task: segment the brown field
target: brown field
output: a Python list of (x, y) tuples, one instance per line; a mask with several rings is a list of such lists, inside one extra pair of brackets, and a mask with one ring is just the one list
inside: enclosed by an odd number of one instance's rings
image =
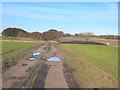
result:
[[(73, 44), (71, 43), (76, 44), (96, 44), (95, 43), (103, 45), (101, 44), (106, 45), (108, 44), (106, 43), (109, 43), (111, 47), (112, 46), (120, 46), (119, 42), (120, 44), (120, 41), (107, 40), (103, 40), (91, 39), (88, 40), (88, 43), (86, 41), (86, 40), (79, 38), (61, 38), (60, 41), (61, 43), (65, 42), (68, 43), (66, 42)], [(83, 43), (84, 41), (86, 43)], [(81, 42), (82, 42), (82, 43), (81, 43)]]

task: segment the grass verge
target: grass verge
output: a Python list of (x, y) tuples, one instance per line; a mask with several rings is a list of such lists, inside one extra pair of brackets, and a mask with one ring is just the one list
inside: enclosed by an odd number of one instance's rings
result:
[[(109, 65), (108, 64), (107, 69), (105, 69), (106, 67), (102, 65), (102, 61), (99, 62), (99, 60), (102, 60), (102, 54), (101, 56), (102, 52), (104, 56), (108, 55), (109, 56), (110, 53), (111, 50), (110, 48), (102, 46), (90, 45), (86, 45), (70, 44), (63, 44), (58, 47), (58, 48), (60, 51), (62, 56), (65, 57), (65, 63), (66, 63), (72, 68), (76, 70), (73, 73), (75, 79), (82, 89), (83, 88), (114, 88), (118, 86), (118, 80), (113, 76), (118, 76), (114, 74), (115, 73), (110, 74), (110, 71), (105, 72), (107, 71), (106, 70), (108, 70), (108, 68), (112, 68), (114, 67), (109, 67)], [(110, 56), (108, 60), (106, 61), (104, 61), (107, 58), (103, 59), (103, 63), (105, 64), (103, 65), (107, 64), (107, 61), (111, 58), (115, 58), (113, 55), (113, 57)], [(114, 60), (110, 63), (114, 66), (115, 66), (114, 59), (111, 60)], [(109, 54), (107, 54), (105, 53), (107, 52), (103, 52), (104, 50), (107, 51)], [(98, 57), (96, 56), (97, 54), (98, 56)], [(114, 70), (115, 69), (111, 70), (114, 71)], [(93, 55), (90, 54), (92, 53)], [(111, 51), (113, 52), (115, 51)], [(101, 51), (101, 55), (100, 53)], [(113, 50), (113, 47), (112, 49)], [(94, 57), (91, 57), (92, 56)], [(102, 67), (104, 68), (101, 68)]]
[(29, 54), (32, 53), (35, 48), (39, 47), (42, 43), (38, 42), (21, 42), (23, 43), (19, 42), (3, 42), (3, 43), (2, 47), (3, 45), (2, 49), (3, 49), (2, 53), (4, 53), (2, 56), (2, 67), (3, 69), (12, 65), (19, 59), (20, 59)]

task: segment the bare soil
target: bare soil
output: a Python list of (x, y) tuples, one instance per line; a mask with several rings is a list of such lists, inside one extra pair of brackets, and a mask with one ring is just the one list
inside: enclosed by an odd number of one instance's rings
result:
[[(29, 61), (26, 59), (31, 56), (31, 54), (27, 56), (26, 57), (21, 59), (16, 62), (16, 64), (5, 69), (2, 74), (3, 77), (1, 78), (3, 79), (2, 82), (2, 87), (5, 88), (18, 88), (25, 87), (25, 81), (26, 83), (29, 78), (31, 73), (31, 71), (32, 69), (39, 64), (40, 64), (40, 61), (39, 60)], [(35, 52), (39, 51), (37, 50), (33, 51)], [(42, 45), (41, 49), (43, 47)]]
[(110, 45), (111, 46), (120, 46), (119, 42), (120, 44), (120, 41), (106, 40), (108, 39), (104, 40), (100, 40), (90, 39), (87, 41), (83, 39), (79, 38), (61, 38), (60, 41), (60, 43), (66, 43), (71, 44), (69, 43), (74, 44), (85, 44), (98, 45), (107, 45), (108, 42)]
[[(45, 65), (42, 69), (42, 73), (41, 71), (40, 76), (44, 74), (47, 74), (43, 76), (47, 76), (46, 77), (44, 80), (44, 82), (37, 78), (36, 82), (37, 80), (38, 81), (45, 83), (44, 86), (41, 87), (39, 84), (41, 83), (37, 82), (35, 84), (35, 86), (34, 84), (35, 88), (44, 88), (42, 87), (47, 88), (68, 88), (68, 83), (67, 83), (65, 78), (64, 76), (63, 67), (64, 69), (63, 65), (63, 61), (57, 62), (53, 62), (47, 61), (46, 60)], [(56, 44), (50, 43), (49, 42), (46, 46), (45, 48), (44, 46), (44, 52), (42, 53), (42, 57), (41, 57), (43, 60), (47, 58), (53, 57), (57, 57), (62, 60), (63, 60), (57, 51), (55, 47), (56, 47)], [(46, 68), (46, 64), (48, 68), (47, 69), (48, 70), (45, 70)]]
[[(11, 66), (4, 71), (3, 70), (2, 76), (3, 74), (2, 87), (5, 88), (22, 88), (26, 87), (27, 83), (28, 83), (30, 78), (32, 78), (31, 76), (37, 68), (41, 65), (41, 67), (35, 76), (34, 82), (31, 87), (36, 88), (67, 88), (72, 87), (70, 83), (72, 83), (76, 81), (71, 82), (68, 80), (66, 79), (69, 79), (66, 73), (70, 71), (65, 72), (65, 66), (63, 66), (63, 59), (60, 55), (58, 51), (56, 49), (57, 45), (53, 43), (48, 43), (46, 44), (45, 44), (33, 51), (34, 52), (40, 52), (41, 54), (37, 56), (32, 56), (32, 54), (29, 55), (24, 58), (21, 59), (17, 61), (15, 65)], [(51, 62), (44, 60), (46, 59), (55, 56), (62, 60), (59, 62)], [(34, 57), (38, 60), (34, 60), (32, 61), (27, 60), (28, 57)], [(29, 88), (28, 86), (27, 88)]]
[(89, 41), (67, 41), (65, 42), (60, 42), (63, 44), (84, 44), (97, 45), (105, 45), (107, 44), (97, 42)]

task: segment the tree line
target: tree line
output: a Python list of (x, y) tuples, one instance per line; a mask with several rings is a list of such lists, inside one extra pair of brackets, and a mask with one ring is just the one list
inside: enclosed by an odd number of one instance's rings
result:
[(19, 28), (5, 28), (7, 29), (3, 30), (2, 35), (5, 37), (12, 37), (25, 38), (29, 38), (38, 40), (42, 39), (40, 40), (57, 40), (61, 37), (65, 36), (65, 35), (62, 31), (54, 30), (56, 29), (51, 29), (47, 31), (42, 33), (38, 32), (33, 32), (31, 33)]
[(24, 30), (20, 28), (5, 28), (7, 29), (3, 30), (2, 35), (6, 37), (12, 37), (25, 38), (29, 38), (39, 40), (47, 40), (45, 41), (50, 40), (59, 40), (59, 38), (64, 37), (73, 37), (82, 38), (86, 40), (89, 40), (89, 38), (94, 37), (106, 39), (120, 39), (120, 36), (116, 35), (101, 35), (97, 36), (93, 34), (95, 33), (90, 32), (80, 33), (73, 35), (69, 33), (67, 33), (65, 34), (64, 32), (53, 29), (51, 29), (42, 33), (38, 32), (33, 32), (31, 33)]
[(102, 39), (120, 39), (120, 36), (118, 35), (98, 35), (100, 36), (96, 36)]

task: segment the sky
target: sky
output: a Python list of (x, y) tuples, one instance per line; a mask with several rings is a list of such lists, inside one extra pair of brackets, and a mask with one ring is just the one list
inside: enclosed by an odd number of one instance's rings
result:
[(2, 11), (0, 14), (2, 14), (2, 30), (6, 29), (4, 28), (12, 27), (21, 28), (29, 32), (34, 32), (39, 31), (37, 32), (42, 32), (46, 31), (50, 29), (54, 29), (65, 32), (66, 33), (70, 33), (72, 34), (84, 32), (92, 32), (97, 35), (108, 34), (117, 35), (118, 33), (118, 3), (116, 2), (2, 2)]

